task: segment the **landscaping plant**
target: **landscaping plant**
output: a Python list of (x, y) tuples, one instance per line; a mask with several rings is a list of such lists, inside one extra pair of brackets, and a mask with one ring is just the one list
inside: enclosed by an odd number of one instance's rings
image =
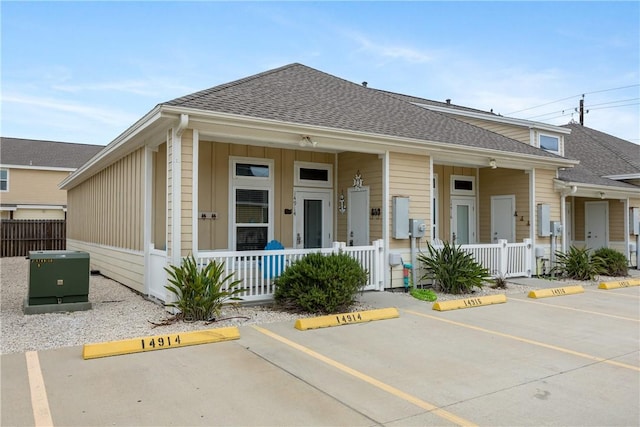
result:
[(171, 303), (167, 303), (166, 306), (178, 309), (181, 313), (176, 316), (186, 321), (213, 320), (219, 315), (222, 307), (232, 302), (242, 300), (236, 295), (243, 290), (237, 287), (241, 280), (232, 281), (233, 274), (224, 276), (224, 262), (212, 261), (200, 269), (192, 255), (183, 259), (181, 266), (170, 265), (167, 269), (169, 285), (164, 287), (176, 296), (177, 300)]
[(594, 252), (594, 256), (600, 257), (603, 261), (605, 270), (604, 274), (611, 276), (628, 276), (628, 262), (624, 254), (613, 249), (604, 247), (598, 249)]
[(426, 272), (421, 279), (429, 279), (433, 280), (433, 285), (435, 289), (446, 293), (457, 294), (469, 293), (476, 287), (481, 288), (484, 282), (490, 280), (489, 271), (476, 261), (472, 255), (462, 250), (461, 246), (457, 246), (448, 242), (443, 242), (442, 248), (434, 248), (431, 244), (427, 243), (428, 254), (421, 252), (417, 257), (418, 261), (424, 265)]
[(343, 252), (325, 255), (318, 253), (312, 253), (308, 254), (284, 270), (283, 274), (274, 280), (275, 287), (274, 300), (281, 307), (288, 310), (327, 314), (345, 312), (354, 303), (357, 292), (367, 284), (368, 272), (362, 268), (358, 261)]
[(431, 302), (436, 301), (437, 297), (436, 293), (433, 290), (424, 288), (420, 289), (413, 287), (412, 286), (409, 290), (410, 295), (419, 300), (425, 301), (429, 301)]
[(556, 259), (556, 264), (552, 269), (552, 273), (557, 274), (561, 277), (579, 280), (588, 280), (593, 281), (597, 275), (604, 274), (606, 270), (604, 262), (602, 258), (596, 255), (592, 255), (590, 248), (578, 248), (572, 245), (567, 252), (558, 251), (555, 253)]

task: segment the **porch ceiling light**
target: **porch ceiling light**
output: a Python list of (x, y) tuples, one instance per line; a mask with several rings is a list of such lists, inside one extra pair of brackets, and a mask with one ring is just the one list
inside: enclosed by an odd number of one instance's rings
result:
[(489, 165), (492, 169), (496, 169), (497, 168), (497, 164), (495, 159), (491, 158), (489, 161)]
[(603, 192), (599, 192), (600, 199), (604, 199), (605, 197), (605, 193)]
[(299, 145), (302, 147), (309, 146), (316, 147), (317, 145), (317, 141), (312, 140), (310, 136), (302, 136), (301, 140), (299, 141)]

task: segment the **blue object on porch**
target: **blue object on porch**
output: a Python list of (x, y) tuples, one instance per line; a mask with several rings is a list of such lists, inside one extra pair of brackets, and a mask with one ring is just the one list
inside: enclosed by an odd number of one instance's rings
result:
[[(285, 255), (267, 255), (263, 257), (264, 263), (262, 266), (263, 274), (264, 279), (276, 277), (280, 275), (284, 269), (285, 261)], [(279, 241), (275, 240), (271, 240), (264, 248), (266, 250), (283, 250), (284, 246)]]

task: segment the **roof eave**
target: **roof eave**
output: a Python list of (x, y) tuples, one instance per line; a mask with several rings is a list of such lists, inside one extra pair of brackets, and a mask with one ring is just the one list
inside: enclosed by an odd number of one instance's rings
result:
[(579, 161), (559, 157), (536, 156), (534, 155), (460, 145), (445, 142), (384, 135), (380, 134), (288, 122), (191, 108), (166, 105), (162, 107), (164, 113), (177, 115), (184, 114), (189, 114), (190, 125), (200, 122), (215, 125), (225, 125), (265, 131), (277, 131), (291, 134), (290, 142), (297, 144), (301, 135), (309, 135), (319, 139), (336, 140), (335, 147), (330, 148), (344, 150), (345, 140), (357, 144), (366, 144), (369, 152), (382, 153), (391, 149), (437, 156), (439, 153), (443, 156), (452, 155), (458, 158), (463, 154), (471, 156), (492, 157), (514, 165), (520, 165), (524, 160), (531, 167), (574, 167)]

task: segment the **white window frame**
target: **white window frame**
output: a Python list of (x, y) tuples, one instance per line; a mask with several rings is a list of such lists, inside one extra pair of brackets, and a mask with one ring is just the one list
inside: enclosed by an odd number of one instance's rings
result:
[[(560, 155), (561, 151), (561, 137), (556, 135), (549, 134), (543, 133), (538, 133), (537, 142), (537, 146), (542, 149), (548, 152)], [(541, 144), (541, 138), (543, 137), (553, 138), (557, 139), (557, 150), (552, 150), (543, 148)]]
[[(333, 164), (321, 163), (294, 161), (294, 186), (298, 186), (322, 188), (333, 188)], [(302, 179), (300, 176), (300, 169), (314, 169), (327, 171), (327, 181), (310, 180)]]
[[(476, 181), (474, 176), (459, 175), (451, 175), (450, 187), (450, 191), (452, 195), (475, 196), (476, 185)], [(472, 190), (463, 190), (455, 188), (455, 181), (462, 181), (471, 182)]]
[[(239, 157), (233, 156), (229, 158), (230, 172), (229, 213), (230, 222), (228, 227), (229, 231), (229, 246), (233, 251), (237, 250), (237, 243), (236, 238), (238, 225), (243, 226), (247, 226), (243, 224), (236, 223), (236, 190), (240, 189), (257, 190), (268, 190), (268, 222), (266, 223), (267, 229), (267, 243), (273, 239), (274, 233), (274, 159)], [(268, 167), (268, 177), (240, 176), (236, 174), (236, 165), (239, 164), (253, 164)]]
[(5, 180), (6, 184), (6, 189), (0, 189), (0, 192), (8, 192), (9, 190), (9, 176), (10, 172), (9, 169), (4, 168), (0, 168), (1, 171), (5, 171), (6, 173), (6, 177), (4, 180), (0, 178), (0, 182)]

